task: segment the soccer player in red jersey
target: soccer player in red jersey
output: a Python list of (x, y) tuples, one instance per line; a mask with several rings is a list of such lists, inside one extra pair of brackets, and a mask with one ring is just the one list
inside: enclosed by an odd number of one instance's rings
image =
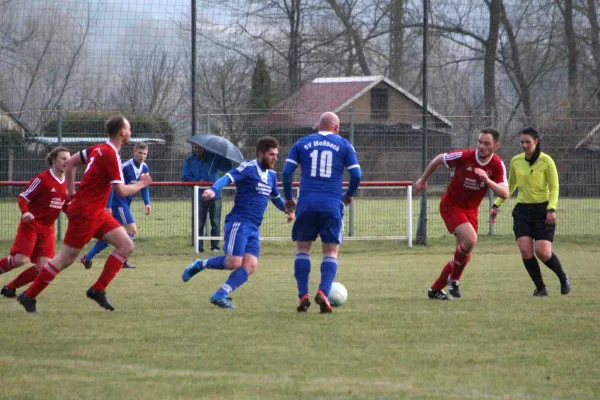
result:
[(2, 288), (0, 292), (5, 297), (12, 298), (16, 296), (16, 289), (21, 287), (31, 282), (35, 279), (43, 265), (55, 255), (55, 236), (54, 223), (61, 211), (66, 207), (67, 193), (65, 178), (65, 172), (67, 161), (70, 157), (69, 149), (62, 147), (56, 147), (50, 151), (46, 157), (46, 161), (50, 168), (33, 177), (29, 182), (26, 188), (18, 197), (18, 204), (22, 214), (17, 233), (8, 257), (0, 259), (0, 275), (30, 262), (34, 262), (36, 264), (25, 270), (12, 281)]
[[(27, 312), (36, 312), (36, 298), (61, 271), (75, 262), (82, 248), (93, 238), (102, 239), (115, 248), (106, 261), (103, 270), (95, 284), (88, 289), (86, 295), (106, 310), (115, 310), (107, 300), (105, 290), (135, 247), (124, 229), (105, 208), (112, 187), (119, 196), (124, 197), (134, 194), (151, 183), (151, 177), (147, 174), (141, 175), (137, 183), (125, 185), (121, 170), (120, 158), (118, 153), (122, 145), (129, 142), (131, 134), (129, 121), (121, 115), (116, 115), (105, 122), (108, 135), (108, 142), (93, 146), (74, 155), (67, 161), (66, 171), (67, 193), (72, 200), (67, 210), (67, 214), (69, 221), (62, 248), (57, 256), (45, 264), (31, 286), (16, 298)], [(78, 191), (74, 194), (74, 180), (76, 169), (80, 164), (88, 164), (81, 180)]]
[(509, 196), (505, 164), (495, 152), (499, 147), (499, 132), (494, 128), (488, 127), (480, 130), (477, 149), (459, 150), (441, 154), (435, 157), (428, 166), (422, 176), (415, 182), (414, 189), (417, 194), (426, 188), (428, 179), (443, 164), (455, 170), (451, 181), (440, 202), (440, 213), (449, 232), (455, 235), (457, 246), (452, 260), (445, 265), (440, 276), (429, 289), (428, 294), (429, 299), (444, 300), (451, 300), (443, 289), (448, 284), (450, 293), (454, 298), (462, 297), (459, 282), (464, 269), (469, 261), (477, 241), (478, 225), (478, 208), (489, 187), (499, 197), (505, 199)]

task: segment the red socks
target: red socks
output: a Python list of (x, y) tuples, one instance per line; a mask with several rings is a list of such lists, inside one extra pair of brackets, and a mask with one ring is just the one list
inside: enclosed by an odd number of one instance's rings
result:
[(113, 251), (107, 259), (104, 266), (103, 270), (100, 276), (92, 288), (98, 291), (105, 292), (106, 288), (109, 284), (114, 278), (121, 268), (126, 259), (120, 255)]
[(7, 272), (15, 268), (14, 258), (11, 256), (10, 256), (0, 259), (0, 274), (6, 273)]
[(450, 279), (457, 281), (460, 280), (465, 267), (470, 260), (471, 256), (471, 251), (467, 251), (462, 248), (459, 244), (454, 255), (453, 264), (453, 268), (450, 277)]
[(37, 270), (36, 270), (35, 266), (32, 266), (22, 272), (12, 281), (6, 285), (9, 288), (14, 290), (26, 285), (27, 284), (34, 281), (38, 274)]
[(442, 290), (447, 284), (448, 279), (452, 271), (452, 262), (448, 262), (443, 269), (439, 277), (434, 283), (431, 287), (432, 290)]
[(25, 296), (31, 299), (35, 299), (49, 284), (56, 276), (60, 271), (56, 268), (49, 262), (47, 262), (33, 282), (32, 284), (24, 293)]

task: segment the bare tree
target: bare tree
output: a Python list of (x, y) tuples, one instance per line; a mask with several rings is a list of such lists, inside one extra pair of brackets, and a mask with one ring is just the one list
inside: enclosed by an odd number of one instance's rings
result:
[[(286, 77), (288, 84), (288, 93), (294, 92), (300, 87), (302, 80), (302, 64), (304, 39), (303, 34), (305, 12), (308, 8), (306, 4), (308, 0), (245, 0), (246, 6), (238, 7), (226, 1), (222, 2), (231, 14), (233, 21), (230, 25), (221, 27), (215, 36), (214, 30), (199, 31), (199, 35), (207, 39), (217, 46), (238, 54), (251, 61), (256, 63), (256, 54), (261, 53), (266, 54), (273, 53), (285, 61), (285, 70), (279, 69), (277, 61), (269, 60), (269, 65), (279, 73)], [(248, 45), (241, 45), (241, 41), (245, 41)], [(286, 24), (281, 24), (283, 19)]]
[(594, 68), (593, 68), (596, 80), (595, 91), (599, 103), (600, 105), (600, 26), (598, 16), (598, 9), (600, 6), (596, 0), (586, 0), (586, 15), (590, 25), (589, 34), (591, 46), (591, 51), (594, 62)]
[(91, 28), (91, 18), (89, 12), (82, 10), (82, 18), (72, 18), (73, 24), (56, 24), (55, 21), (66, 20), (66, 15), (56, 4), (55, 7), (41, 10), (34, 9), (24, 22), (22, 28), (24, 32), (35, 32), (29, 40), (21, 42), (15, 49), (15, 66), (12, 70), (11, 90), (17, 97), (13, 99), (19, 115), (35, 130), (40, 126), (41, 121), (38, 113), (25, 115), (25, 110), (52, 110), (61, 102), (80, 76), (78, 69), (83, 57), (85, 47)]
[(13, 0), (0, 0), (0, 64), (15, 65), (14, 58), (18, 48), (33, 38), (36, 32), (36, 25), (28, 24), (25, 27), (17, 22), (15, 6), (17, 2)]
[(564, 27), (566, 44), (568, 79), (568, 93), (570, 109), (571, 112), (578, 110), (578, 102), (579, 98), (578, 91), (578, 51), (576, 34), (573, 21), (574, 8), (573, 4), (573, 0), (556, 0), (556, 4), (562, 15)]
[(389, 77), (394, 81), (402, 85), (404, 78), (404, 36), (405, 30), (404, 26), (405, 12), (405, 0), (390, 0), (389, 13), (390, 24), (389, 47), (390, 60)]
[[(469, 5), (456, 9), (441, 8), (434, 12), (431, 28), (444, 38), (463, 47), (466, 51), (457, 57), (450, 60), (450, 63), (459, 63), (483, 62), (483, 86), (484, 121), (489, 124), (493, 123), (497, 112), (496, 75), (497, 52), (498, 48), (501, 6), (501, 0), (486, 0), (485, 5), (488, 18), (488, 25), (482, 24), (477, 24), (473, 16), (479, 9)], [(469, 19), (473, 22), (468, 24)]]
[[(531, 88), (539, 80), (552, 68), (553, 49), (556, 26), (556, 17), (554, 9), (547, 4), (543, 7), (533, 1), (521, 4), (521, 8), (516, 9), (514, 18), (509, 18), (504, 2), (500, 0), (500, 19), (506, 35), (506, 41), (500, 41), (500, 53), (501, 63), (517, 95), (517, 99), (509, 118), (509, 123), (519, 109), (523, 110), (522, 118), (523, 122), (530, 124), (535, 121), (532, 93)], [(531, 24), (530, 18), (539, 18), (550, 22), (542, 29), (527, 29)], [(546, 10), (546, 15), (540, 14), (540, 10)]]
[(239, 56), (232, 56), (222, 60), (201, 62), (198, 77), (199, 108), (210, 112), (210, 129), (226, 136), (236, 143), (241, 143), (245, 132), (251, 119), (240, 111), (245, 108), (249, 98), (251, 85), (253, 64), (246, 58)]
[(124, 69), (118, 73), (118, 85), (111, 96), (113, 104), (120, 109), (153, 113), (159, 113), (167, 117), (173, 115), (184, 100), (186, 93), (184, 86), (179, 79), (180, 74), (179, 67), (180, 59), (178, 55), (173, 56), (165, 49), (158, 45), (154, 45), (150, 50), (140, 49), (135, 45), (130, 48)]
[(344, 27), (346, 33), (350, 39), (353, 46), (354, 54), (359, 65), (363, 75), (371, 75), (370, 68), (366, 58), (364, 48), (365, 44), (363, 38), (359, 32), (359, 27), (355, 25), (353, 20), (354, 18), (353, 12), (356, 4), (356, 0), (344, 0), (338, 3), (338, 0), (326, 0)]

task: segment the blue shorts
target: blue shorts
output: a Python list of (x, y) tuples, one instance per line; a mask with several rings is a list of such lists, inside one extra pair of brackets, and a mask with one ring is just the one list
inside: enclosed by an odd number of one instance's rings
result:
[(343, 212), (306, 210), (296, 215), (296, 220), (294, 223), (292, 231), (292, 241), (312, 241), (316, 240), (317, 236), (320, 236), (322, 243), (328, 243), (341, 244), (343, 241)]
[(224, 227), (224, 233), (225, 231), (223, 249), (226, 255), (231, 256), (242, 256), (245, 254), (251, 254), (258, 258), (260, 255), (260, 242), (259, 227), (252, 223), (236, 221), (226, 221)]
[(112, 214), (115, 219), (124, 226), (128, 224), (135, 223), (133, 216), (129, 207), (127, 206), (120, 205), (118, 206), (112, 206)]

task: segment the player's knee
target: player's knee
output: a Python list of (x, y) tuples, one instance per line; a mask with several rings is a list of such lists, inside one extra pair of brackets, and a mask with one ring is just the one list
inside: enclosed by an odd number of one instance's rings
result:
[(520, 249), (520, 251), (522, 259), (526, 259), (524, 260), (530, 259), (534, 257), (534, 253), (532, 249)]
[(226, 269), (236, 269), (241, 267), (242, 265), (242, 257), (237, 257), (227, 256), (225, 260), (225, 265)]
[(131, 238), (127, 237), (127, 240), (123, 240), (119, 245), (115, 247), (115, 251), (122, 256), (126, 258), (130, 255), (131, 255), (134, 249), (134, 244)]
[(303, 242), (297, 241), (296, 244), (296, 253), (305, 253), (310, 255), (311, 250), (311, 246), (312, 242)]
[(338, 256), (339, 249), (339, 245), (335, 244), (324, 244), (323, 247), (323, 255), (324, 257), (328, 257), (337, 258)]
[(248, 265), (244, 265), (243, 268), (247, 271), (248, 275), (251, 275), (257, 271), (258, 264), (250, 264)]
[(469, 236), (465, 238), (465, 239), (461, 241), (460, 245), (465, 252), (471, 252), (475, 247), (477, 243), (477, 237), (478, 236), (474, 235), (473, 236)]
[(14, 264), (14, 268), (19, 267), (30, 262), (30, 258), (24, 255), (16, 254), (13, 258)]
[(466, 266), (469, 261), (470, 261), (471, 255), (472, 253), (470, 249), (466, 249), (460, 245), (459, 245), (455, 251), (454, 258), (454, 262), (462, 266)]
[(541, 260), (544, 262), (551, 258), (552, 254), (552, 253), (551, 249), (547, 248), (536, 248), (535, 251), (536, 256)]

